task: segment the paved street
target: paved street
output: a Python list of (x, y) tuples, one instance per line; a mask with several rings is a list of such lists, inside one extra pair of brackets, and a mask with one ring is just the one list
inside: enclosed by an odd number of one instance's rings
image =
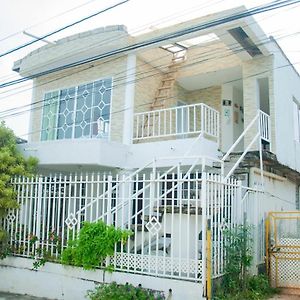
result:
[(13, 299), (22, 300), (48, 300), (45, 298), (33, 297), (31, 296), (15, 294), (0, 292), (0, 300), (15, 300)]

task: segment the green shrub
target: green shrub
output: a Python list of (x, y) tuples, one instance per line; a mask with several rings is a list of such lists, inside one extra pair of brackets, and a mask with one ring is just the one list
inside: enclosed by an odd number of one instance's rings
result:
[(166, 299), (162, 293), (145, 289), (141, 287), (135, 287), (130, 284), (120, 285), (114, 282), (109, 284), (102, 284), (96, 287), (94, 291), (88, 291), (88, 298), (92, 300), (161, 300)]
[(115, 244), (119, 242), (126, 243), (127, 239), (132, 233), (131, 231), (118, 229), (112, 225), (110, 227), (101, 221), (96, 223), (85, 223), (81, 229), (78, 236), (74, 240), (70, 240), (67, 247), (62, 254), (62, 263), (70, 265), (81, 266), (85, 269), (93, 269), (100, 266), (105, 258), (114, 254)]
[(252, 276), (248, 274), (248, 270), (252, 262), (252, 249), (251, 228), (250, 226), (240, 225), (225, 233), (226, 242), (225, 246), (226, 250), (226, 263), (225, 272), (220, 285), (216, 289), (215, 297), (212, 299), (219, 300), (259, 300), (266, 299), (272, 294), (276, 293), (276, 290), (270, 287), (268, 279), (265, 275)]

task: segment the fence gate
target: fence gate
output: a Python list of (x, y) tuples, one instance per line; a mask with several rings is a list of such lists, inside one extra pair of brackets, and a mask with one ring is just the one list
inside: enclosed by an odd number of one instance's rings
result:
[(300, 288), (300, 211), (292, 211), (290, 212), (270, 212), (266, 222), (266, 249), (268, 249), (267, 253), (267, 267), (272, 287), (293, 288)]

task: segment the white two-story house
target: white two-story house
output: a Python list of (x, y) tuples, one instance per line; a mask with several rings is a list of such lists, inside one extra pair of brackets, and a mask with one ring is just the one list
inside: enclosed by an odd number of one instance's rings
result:
[[(116, 253), (108, 263), (114, 266), (113, 280), (132, 283), (163, 291), (168, 295), (172, 292), (172, 299), (194, 299), (205, 294), (207, 275), (206, 238), (207, 222), (211, 223), (213, 251), (212, 273), (214, 278), (222, 275), (224, 264), (222, 244), (223, 230), (241, 222), (246, 211), (248, 221), (256, 225), (255, 256), (255, 267), (264, 262), (263, 229), (264, 218), (269, 210), (299, 210), (300, 156), (300, 82), (299, 75), (274, 39), (266, 36), (253, 17), (240, 18), (246, 7), (241, 7), (134, 36), (129, 35), (125, 26), (120, 25), (104, 27), (74, 35), (37, 49), (15, 63), (13, 69), (22, 76), (34, 80), (28, 143), (19, 145), (24, 154), (36, 156), (39, 160), (39, 171), (43, 176), (32, 179), (16, 179), (16, 186), (23, 213), (8, 215), (7, 227), (13, 235), (22, 226), (25, 238), (13, 239), (19, 256), (30, 256), (30, 246), (26, 246), (28, 233), (35, 233), (39, 243), (59, 259), (60, 252), (58, 247), (65, 247), (71, 231), (79, 230), (82, 222), (102, 220), (133, 232), (126, 245), (116, 248)], [(52, 231), (62, 238), (62, 246), (45, 242)]]

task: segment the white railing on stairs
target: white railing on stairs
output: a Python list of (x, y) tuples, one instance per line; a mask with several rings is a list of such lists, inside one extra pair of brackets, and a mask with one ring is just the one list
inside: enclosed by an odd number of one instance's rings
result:
[(190, 137), (196, 134), (202, 133), (214, 139), (218, 140), (219, 136), (219, 112), (203, 103), (199, 103), (197, 104), (187, 105), (144, 112), (134, 114), (134, 134), (133, 141), (152, 139), (155, 138), (164, 138), (180, 136), (186, 137)]
[(225, 179), (228, 179), (234, 172), (247, 153), (250, 151), (253, 146), (257, 141), (259, 142), (258, 149), (260, 153), (260, 163), (262, 167), (261, 139), (271, 144), (271, 133), (270, 116), (260, 110), (259, 110), (254, 119), (250, 122), (246, 128), (222, 158), (222, 161), (225, 162), (233, 152), (237, 146), (248, 133), (252, 130), (254, 135), (245, 149), (239, 158), (231, 169), (227, 174), (224, 174), (224, 166), (223, 164), (221, 173), (225, 176)]
[(269, 143), (271, 142), (271, 127), (270, 116), (264, 112), (263, 111), (259, 111), (259, 124), (261, 139)]

